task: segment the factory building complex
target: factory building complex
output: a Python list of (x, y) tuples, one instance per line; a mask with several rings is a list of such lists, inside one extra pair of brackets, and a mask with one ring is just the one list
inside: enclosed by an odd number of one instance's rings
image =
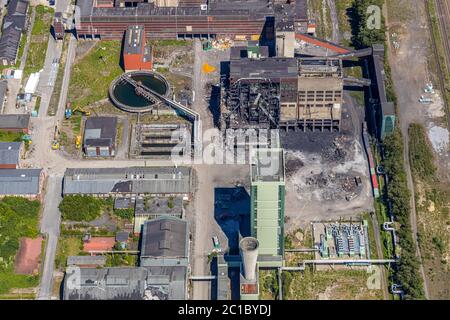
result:
[(125, 31), (129, 25), (144, 25), (147, 38), (154, 38), (158, 39), (206, 37), (214, 38), (223, 36), (238, 40), (257, 40), (266, 38), (270, 41), (276, 21), (281, 25), (288, 24), (293, 32), (306, 33), (308, 29), (314, 26), (313, 22), (308, 20), (306, 9), (306, 0), (292, 1), (289, 5), (285, 1), (249, 0), (193, 0), (157, 1), (92, 0), (78, 0), (75, 18), (78, 37), (90, 39), (121, 39)]
[(235, 128), (243, 127), (272, 128), (300, 128), (304, 130), (322, 130), (339, 131), (340, 127), (342, 101), (344, 84), (341, 60), (334, 58), (295, 58), (283, 57), (253, 58), (240, 58), (234, 59), (232, 55), (230, 63), (229, 87), (226, 104), (229, 111), (225, 117), (228, 127)]
[[(344, 77), (343, 60), (355, 52), (314, 38), (315, 21), (308, 19), (307, 0), (76, 0), (74, 33), (79, 40), (123, 40), (122, 61), (125, 72), (110, 87), (110, 99), (119, 106), (111, 93), (117, 83), (128, 84), (135, 93), (153, 104), (137, 113), (150, 112), (165, 104), (194, 119), (192, 126), (193, 143), (186, 137), (190, 127), (184, 124), (151, 124), (138, 122), (133, 130), (130, 154), (136, 158), (163, 158), (171, 154), (175, 146), (185, 142), (181, 155), (197, 147), (199, 115), (184, 105), (173, 101), (129, 76), (154, 69), (153, 52), (146, 40), (153, 39), (208, 39), (227, 38), (237, 42), (230, 50), (230, 57), (220, 82), (220, 128), (245, 130), (256, 129), (261, 136), (265, 129), (283, 129), (287, 131), (340, 132), (344, 101), (344, 85), (357, 84), (368, 87), (372, 104), (372, 120), (379, 129), (381, 139), (393, 132), (395, 123), (394, 103), (387, 101), (383, 66), (384, 48), (374, 47), (369, 53), (372, 57), (368, 65), (370, 80)], [(239, 251), (221, 251), (220, 244), (214, 242), (213, 260), (217, 268), (217, 275), (191, 275), (189, 255), (191, 235), (184, 212), (185, 202), (191, 199), (197, 177), (193, 167), (164, 167), (148, 166), (117, 168), (66, 168), (62, 184), (62, 196), (89, 196), (114, 199), (114, 209), (131, 209), (134, 220), (129, 232), (140, 238), (137, 252), (139, 258), (135, 267), (95, 267), (96, 259), (81, 262), (80, 286), (71, 286), (71, 268), (66, 269), (63, 299), (147, 299), (151, 300), (184, 299), (189, 297), (189, 281), (216, 279), (217, 299), (230, 299), (230, 279), (226, 276), (229, 268), (239, 268), (239, 288), (240, 300), (260, 298), (259, 270), (285, 268), (285, 155), (277, 134), (270, 143), (255, 145), (244, 143), (249, 155), (249, 234), (238, 233)], [(370, 257), (365, 225), (327, 225), (317, 232), (322, 258), (350, 256)], [(86, 120), (83, 149), (87, 158), (116, 156), (119, 146), (117, 117), (97, 117)], [(295, 51), (299, 37), (304, 41), (321, 45), (337, 53), (330, 56), (305, 56)], [(30, 120), (16, 118), (0, 118), (0, 128), (28, 133)], [(36, 171), (33, 178), (37, 187), (42, 179), (41, 172)], [(12, 181), (12, 172), (5, 172), (3, 181)], [(2, 165), (16, 168), (16, 161), (7, 161)], [(55, 32), (58, 36), (64, 33), (61, 26)], [(170, 88), (170, 84), (161, 76), (163, 84)], [(58, 15), (56, 22), (62, 23), (62, 16)], [(130, 112), (125, 106), (119, 108)]]

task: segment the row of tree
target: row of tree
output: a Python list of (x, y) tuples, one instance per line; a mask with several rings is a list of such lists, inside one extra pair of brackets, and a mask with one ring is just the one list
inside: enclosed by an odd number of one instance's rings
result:
[[(416, 255), (416, 250), (413, 239), (410, 218), (411, 210), (410, 201), (411, 195), (408, 187), (403, 155), (404, 149), (402, 135), (397, 125), (395, 133), (385, 139), (383, 143), (383, 149), (385, 154), (384, 165), (389, 178), (388, 195), (387, 195), (391, 205), (392, 212), (400, 226), (398, 231), (399, 243), (401, 249), (399, 262), (396, 267), (396, 271), (394, 275), (394, 281), (402, 286), (404, 293), (404, 298), (409, 299), (423, 299), (424, 295), (421, 277), (419, 273), (419, 261)], [(354, 0), (352, 5), (351, 14), (353, 34), (352, 42), (355, 48), (358, 49), (369, 47), (377, 43), (386, 43), (384, 20), (381, 9), (384, 3), (384, 0)], [(389, 70), (390, 70), (388, 63), (386, 63), (386, 71), (387, 82), (389, 89), (390, 100), (396, 103), (396, 97), (393, 88)]]

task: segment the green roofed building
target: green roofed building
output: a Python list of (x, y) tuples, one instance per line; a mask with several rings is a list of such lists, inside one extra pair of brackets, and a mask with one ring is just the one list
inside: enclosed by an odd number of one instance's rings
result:
[(252, 154), (251, 169), (251, 233), (259, 242), (259, 254), (258, 263), (260, 267), (277, 267), (282, 266), (284, 253), (284, 227), (285, 205), (285, 174), (283, 149), (255, 149)]

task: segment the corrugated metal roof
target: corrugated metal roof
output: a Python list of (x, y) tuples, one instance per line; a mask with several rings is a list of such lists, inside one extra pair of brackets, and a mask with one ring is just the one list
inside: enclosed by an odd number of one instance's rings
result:
[(5, 195), (32, 195), (39, 194), (40, 173), (42, 169), (0, 169), (0, 194)]
[(28, 114), (2, 114), (4, 115), (0, 115), (0, 129), (9, 129), (13, 128), (18, 129), (26, 129), (29, 127), (30, 115)]
[(187, 221), (179, 219), (175, 217), (167, 216), (164, 216), (144, 222), (142, 237), (141, 256), (141, 260), (146, 257), (188, 257), (188, 226)]
[[(175, 266), (177, 267), (160, 267), (100, 268), (67, 268), (64, 286), (63, 300), (67, 300), (164, 300), (181, 300), (186, 299), (186, 283), (187, 271), (186, 267)], [(81, 283), (72, 283), (71, 280), (79, 278)], [(71, 274), (77, 275), (77, 278), (71, 276)]]
[(20, 43), (20, 39), (21, 35), (26, 23), (26, 15), (29, 3), (28, 1), (22, 0), (9, 0), (7, 7), (7, 14), (4, 18), (4, 22), (2, 28), (2, 34), (0, 38), (0, 58), (5, 58), (11, 63), (15, 61)]
[(101, 265), (99, 266), (106, 264), (106, 256), (69, 256), (67, 259), (67, 265)]
[(20, 153), (21, 142), (0, 142), (0, 164), (13, 164), (17, 165), (19, 163)]
[(129, 168), (69, 169), (66, 170), (64, 178), (63, 190), (64, 194), (96, 194), (119, 193), (129, 193), (170, 194), (189, 194), (191, 181), (190, 177), (191, 169), (186, 167), (131, 167)]

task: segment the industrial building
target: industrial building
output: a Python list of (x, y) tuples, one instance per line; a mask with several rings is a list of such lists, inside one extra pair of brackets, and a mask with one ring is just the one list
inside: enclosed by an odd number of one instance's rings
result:
[(185, 167), (130, 167), (126, 168), (68, 168), (64, 174), (63, 189), (63, 195), (70, 195), (74, 194), (89, 195), (100, 197), (136, 197), (140, 195), (151, 194), (155, 196), (174, 196), (179, 195), (184, 197), (188, 197), (191, 191), (191, 168)]
[(308, 20), (306, 0), (287, 1), (271, 0), (217, 0), (189, 1), (177, 0), (137, 1), (129, 2), (125, 0), (78, 0), (75, 15), (76, 30), (78, 37), (89, 39), (121, 39), (125, 31), (129, 25), (143, 25), (147, 38), (162, 39), (191, 38), (213, 38), (226, 37), (238, 40), (272, 40), (276, 21), (289, 22), (293, 28), (294, 32), (305, 33), (315, 23)]
[(38, 198), (41, 192), (44, 177), (42, 169), (0, 169), (0, 197), (7, 196), (15, 196), (28, 198), (30, 199), (34, 199)]
[(104, 268), (98, 267), (104, 262), (97, 259), (81, 259), (76, 257), (72, 258), (70, 264), (79, 266), (85, 264), (98, 264), (97, 267), (77, 267), (69, 266), (66, 270), (63, 291), (63, 300), (182, 300), (187, 299), (187, 284), (189, 245), (189, 234), (187, 221), (172, 217), (162, 217), (144, 223), (142, 238), (142, 247), (140, 255), (140, 267), (116, 267)]
[(175, 217), (167, 216), (163, 216), (145, 222), (143, 227), (140, 257), (140, 266), (150, 267), (157, 266), (182, 266), (187, 268), (189, 259), (189, 230), (187, 221)]
[(258, 262), (261, 267), (281, 267), (283, 263), (284, 251), (284, 227), (285, 205), (285, 189), (284, 156), (283, 149), (258, 149), (254, 151), (251, 162), (251, 209), (250, 213), (251, 225), (251, 235), (259, 241), (259, 258)]
[(134, 158), (169, 158), (174, 154), (181, 156), (190, 151), (191, 139), (190, 126), (186, 124), (167, 123), (163, 124), (151, 124), (139, 123), (133, 126), (130, 152), (130, 156)]
[(70, 266), (75, 266), (88, 268), (91, 267), (91, 268), (100, 267), (104, 266), (106, 263), (106, 256), (102, 256), (101, 255), (97, 256), (69, 256), (67, 259), (67, 265)]
[(227, 109), (224, 119), (228, 128), (252, 127), (257, 128), (276, 128), (310, 130), (319, 130), (340, 131), (340, 126), (344, 80), (341, 60), (334, 58), (296, 58), (271, 57), (267, 58), (243, 58), (230, 60), (229, 86), (227, 92), (225, 101)]
[(22, 142), (0, 142), (0, 169), (18, 169), (19, 165), (20, 158), (23, 153), (23, 146)]
[(124, 43), (123, 54), (124, 68), (126, 72), (140, 70), (152, 70), (153, 66), (153, 55), (151, 47), (146, 44), (145, 30), (144, 26), (133, 25), (128, 27), (125, 34)]
[(30, 115), (28, 114), (3, 114), (1, 115), (0, 116), (0, 130), (5, 131), (17, 132), (21, 132), (27, 134), (29, 134), (30, 122)]
[(9, 0), (7, 6), (7, 13), (3, 20), (2, 30), (0, 40), (0, 65), (15, 65), (17, 60), (17, 56), (19, 49), (21, 38), (26, 28), (27, 22), (27, 13), (29, 4), (29, 0)]
[(117, 125), (117, 117), (89, 117), (85, 123), (83, 147), (86, 157), (111, 157), (115, 156)]
[(385, 82), (386, 80), (384, 65), (385, 52), (384, 51), (384, 44), (375, 44), (373, 47), (373, 53), (368, 62), (370, 77), (373, 79), (372, 84), (369, 89), (371, 116), (372, 127), (376, 127), (376, 134), (377, 138), (383, 140), (388, 135), (394, 133), (396, 119), (394, 102), (388, 101)]

